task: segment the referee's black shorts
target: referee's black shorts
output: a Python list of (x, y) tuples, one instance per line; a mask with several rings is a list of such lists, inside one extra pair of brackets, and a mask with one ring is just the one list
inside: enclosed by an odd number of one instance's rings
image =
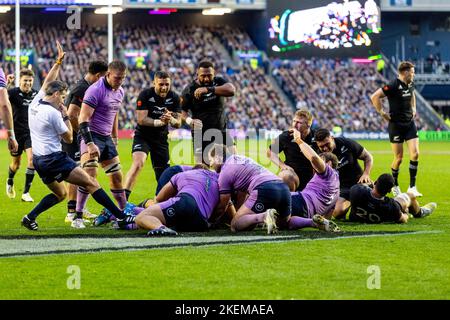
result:
[(413, 139), (418, 138), (418, 134), (416, 126), (414, 122), (415, 121), (412, 121), (408, 123), (404, 123), (392, 122), (390, 120), (388, 127), (389, 138), (391, 143), (402, 143), (409, 140)]
[(169, 153), (169, 146), (166, 134), (149, 137), (145, 137), (137, 133), (136, 133), (133, 140), (132, 153), (137, 152), (143, 152), (147, 154), (150, 153), (153, 168), (165, 168), (169, 166), (169, 160), (170, 162)]

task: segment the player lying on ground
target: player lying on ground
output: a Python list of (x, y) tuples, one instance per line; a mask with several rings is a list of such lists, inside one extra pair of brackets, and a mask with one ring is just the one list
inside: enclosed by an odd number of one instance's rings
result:
[(320, 156), (306, 143), (302, 139), (299, 131), (295, 130), (293, 132), (294, 140), (298, 145), (303, 155), (310, 161), (315, 173), (313, 177), (302, 191), (296, 192), (291, 192), (292, 200), (292, 212), (289, 221), (289, 229), (299, 229), (307, 227), (312, 227), (327, 231), (334, 232), (340, 231), (337, 225), (333, 222), (328, 220), (331, 216), (339, 196), (340, 188), (339, 175), (336, 169), (338, 162), (337, 157), (333, 154), (329, 152), (321, 153)]
[(38, 215), (52, 207), (66, 198), (67, 194), (66, 188), (62, 182), (64, 180), (70, 183), (78, 185), (86, 189), (98, 203), (104, 206), (117, 216), (119, 225), (125, 225), (134, 221), (134, 217), (124, 215), (114, 204), (96, 180), (92, 178), (77, 165), (66, 153), (62, 152), (61, 138), (67, 143), (71, 143), (73, 138), (71, 125), (67, 113), (67, 108), (62, 104), (67, 93), (67, 85), (56, 79), (65, 54), (62, 49), (61, 45), (57, 42), (58, 52), (58, 57), (55, 64), (49, 72), (45, 79), (42, 87), (31, 103), (29, 109), (29, 124), (33, 149), (33, 164), (42, 180), (52, 192), (43, 198), (39, 203), (29, 214), (24, 216), (22, 220), (22, 225), (31, 230), (38, 230), (36, 219)]
[(413, 217), (420, 218), (430, 215), (436, 208), (437, 204), (433, 202), (429, 203), (421, 208), (414, 193), (410, 192), (400, 194), (393, 199), (386, 196), (395, 185), (395, 178), (390, 174), (381, 174), (375, 182), (373, 189), (366, 185), (359, 184), (352, 187), (350, 191), (351, 211), (350, 210), (349, 220), (352, 221), (366, 223), (376, 223), (389, 222), (406, 223), (409, 217), (408, 213), (412, 214)]
[(177, 174), (171, 178), (169, 183), (164, 186), (156, 198), (156, 203), (141, 211), (136, 218), (136, 223), (139, 228), (149, 230), (148, 236), (161, 235), (177, 235), (176, 231), (172, 230), (172, 228), (178, 231), (206, 231), (209, 227), (209, 221), (219, 200), (218, 174), (209, 170), (206, 166), (200, 165), (188, 171)]
[[(166, 184), (170, 182), (171, 178), (175, 175), (182, 172), (188, 171), (193, 169), (193, 167), (188, 165), (177, 165), (166, 168), (161, 175), (160, 179), (158, 181), (156, 191), (156, 197), (161, 190)], [(108, 209), (103, 208), (102, 212), (100, 214), (94, 221), (94, 226), (99, 226), (115, 220), (115, 218)], [(148, 198), (139, 203), (140, 204), (135, 205), (129, 202), (128, 201), (124, 211), (127, 213), (134, 214), (134, 208), (137, 207), (142, 208), (146, 208), (153, 204), (157, 201), (153, 198)], [(134, 229), (134, 227), (130, 225), (130, 229)]]

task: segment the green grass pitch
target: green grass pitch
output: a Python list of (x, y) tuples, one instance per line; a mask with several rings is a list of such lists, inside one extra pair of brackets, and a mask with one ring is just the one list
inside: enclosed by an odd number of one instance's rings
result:
[[(424, 219), (411, 219), (408, 224), (359, 225), (351, 223), (338, 223), (345, 232), (339, 236), (332, 236), (310, 229), (293, 232), (281, 232), (275, 236), (266, 236), (262, 230), (233, 235), (225, 229), (201, 234), (184, 234), (175, 239), (146, 239), (142, 231), (130, 232), (113, 230), (108, 227), (74, 230), (64, 223), (67, 203), (62, 203), (38, 217), (40, 231), (32, 232), (20, 227), (20, 220), (48, 191), (37, 175), (31, 189), (31, 194), (36, 202), (31, 204), (21, 202), (20, 197), (24, 182), (25, 155), (15, 181), (17, 196), (14, 200), (7, 198), (4, 190), (9, 159), (5, 141), (0, 141), (0, 180), (3, 189), (0, 196), (0, 299), (237, 299), (450, 299), (450, 142), (422, 142), (418, 178), (418, 188), (425, 196), (419, 200), (423, 204), (430, 201), (439, 203), (436, 212)], [(373, 180), (382, 172), (389, 172), (392, 157), (388, 141), (361, 141), (374, 156)], [(134, 203), (153, 195), (156, 183), (148, 160), (130, 199)], [(267, 141), (247, 141), (238, 144), (238, 149), (273, 170), (265, 156)], [(189, 141), (170, 144), (176, 163), (189, 163), (191, 158)], [(119, 151), (125, 174), (131, 164), (131, 140), (121, 140)], [(406, 189), (409, 180), (407, 151), (399, 174), (402, 189)], [(79, 289), (71, 284), (74, 267), (78, 271)], [(104, 172), (99, 172), (99, 181), (108, 192), (109, 188)], [(100, 208), (93, 200), (89, 200), (88, 208), (97, 214)]]

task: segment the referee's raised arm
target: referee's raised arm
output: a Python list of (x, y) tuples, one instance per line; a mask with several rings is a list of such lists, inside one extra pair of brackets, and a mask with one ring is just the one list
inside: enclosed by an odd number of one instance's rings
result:
[(59, 41), (56, 42), (58, 53), (58, 55), (55, 63), (51, 69), (48, 73), (44, 80), (41, 90), (44, 91), (49, 83), (57, 79), (59, 73), (60, 67), (64, 58), (65, 54)]

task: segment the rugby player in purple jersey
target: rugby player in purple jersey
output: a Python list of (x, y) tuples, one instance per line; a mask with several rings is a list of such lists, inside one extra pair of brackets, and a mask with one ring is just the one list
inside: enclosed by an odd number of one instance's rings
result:
[(156, 204), (150, 205), (147, 209), (139, 208), (134, 208), (134, 211), (141, 211), (136, 218), (136, 225), (142, 229), (150, 230), (146, 235), (153, 236), (172, 236), (177, 235), (177, 231), (206, 231), (209, 227), (212, 214), (219, 200), (219, 190), (218, 181), (219, 175), (215, 172), (208, 170), (206, 166), (202, 165), (197, 165), (191, 170), (179, 173), (173, 176), (170, 180), (161, 190), (156, 198)]
[(292, 192), (292, 214), (289, 223), (289, 229), (300, 229), (306, 227), (318, 228), (325, 231), (336, 232), (340, 231), (337, 225), (333, 222), (328, 220), (331, 216), (339, 196), (340, 188), (339, 175), (336, 169), (338, 162), (337, 157), (333, 154), (329, 152), (322, 153), (319, 155), (306, 143), (302, 139), (299, 131), (293, 129), (294, 140), (298, 145), (303, 155), (310, 161), (315, 173), (304, 189), (299, 192)]
[(220, 217), (225, 211), (228, 206), (233, 206), (230, 203), (231, 197), (234, 192), (247, 192), (249, 195), (242, 206), (238, 209), (231, 222), (231, 231), (238, 231), (251, 230), (260, 223), (264, 223), (268, 233), (270, 234), (275, 232), (278, 224), (281, 228), (286, 227), (291, 213), (291, 198), (289, 189), (280, 178), (251, 159), (246, 157), (229, 153), (225, 145), (214, 145), (209, 154), (209, 159), (212, 167), (216, 172), (220, 173), (219, 178), (220, 201), (216, 214)]
[[(81, 164), (84, 170), (92, 177), (96, 177), (99, 163), (109, 178), (111, 191), (120, 209), (123, 210), (126, 205), (126, 197), (122, 183), (123, 177), (119, 158), (117, 150), (118, 128), (118, 112), (121, 106), (124, 96), (123, 82), (126, 76), (127, 68), (123, 62), (117, 60), (110, 63), (106, 75), (90, 86), (85, 93), (79, 117), (79, 130), (82, 137), (80, 144)], [(78, 188), (76, 214), (82, 214), (85, 207), (88, 196), (88, 192), (83, 187)]]

